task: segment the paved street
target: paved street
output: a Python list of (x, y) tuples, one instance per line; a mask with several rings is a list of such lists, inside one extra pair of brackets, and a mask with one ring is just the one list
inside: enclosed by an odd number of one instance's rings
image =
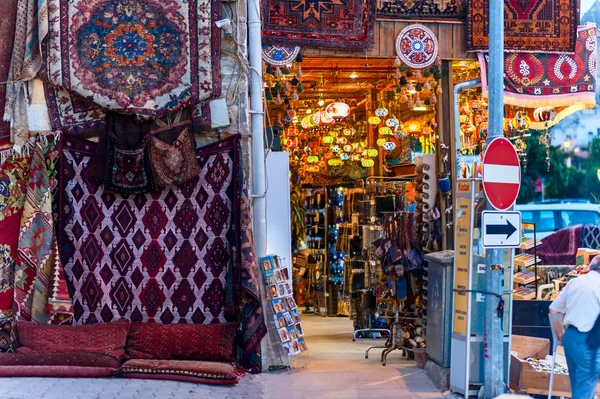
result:
[(219, 387), (168, 381), (113, 379), (92, 379), (6, 378), (0, 379), (0, 399), (62, 399), (155, 398), (166, 399), (209, 398), (214, 399), (263, 398), (267, 399), (324, 398), (443, 398), (442, 394), (435, 388), (423, 371), (415, 367), (415, 362), (400, 360), (400, 352), (393, 352), (388, 358), (388, 365), (383, 368), (378, 361), (380, 350), (373, 350), (369, 360), (364, 358), (364, 351), (373, 341), (351, 342), (351, 322), (346, 318), (324, 318), (316, 316), (303, 316), (309, 353), (305, 369), (292, 372), (266, 373), (256, 376), (247, 375), (235, 387)]

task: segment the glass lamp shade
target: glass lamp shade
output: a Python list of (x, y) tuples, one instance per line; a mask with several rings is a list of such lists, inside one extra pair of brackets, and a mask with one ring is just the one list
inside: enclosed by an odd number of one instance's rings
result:
[(299, 130), (298, 128), (294, 126), (291, 126), (286, 129), (286, 135), (289, 137), (294, 137), (298, 136), (299, 132)]
[(372, 158), (378, 156), (379, 152), (376, 148), (369, 148), (367, 151), (367, 155)]
[(388, 141), (383, 144), (383, 148), (388, 151), (392, 151), (396, 148), (396, 144), (395, 143), (391, 141)]
[(328, 117), (335, 118), (343, 118), (349, 115), (350, 111), (350, 107), (345, 103), (341, 102), (336, 102), (329, 104), (325, 109), (326, 115), (327, 113)]
[(328, 165), (333, 166), (339, 166), (343, 164), (343, 161), (341, 159), (337, 159), (333, 158), (333, 159), (328, 160)]
[(381, 123), (381, 119), (377, 116), (372, 116), (368, 118), (368, 123), (371, 125), (379, 125)]
[(375, 163), (374, 160), (370, 159), (364, 159), (361, 161), (361, 165), (364, 167), (367, 168), (373, 167)]
[(390, 127), (384, 126), (379, 128), (379, 134), (382, 135), (388, 135), (392, 134), (392, 129)]

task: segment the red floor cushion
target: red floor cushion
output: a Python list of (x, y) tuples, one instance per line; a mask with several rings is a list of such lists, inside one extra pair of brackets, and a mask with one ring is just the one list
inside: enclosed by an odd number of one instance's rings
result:
[(243, 375), (234, 364), (230, 363), (199, 361), (173, 360), (133, 359), (126, 362), (122, 367), (120, 373), (124, 378), (133, 378), (150, 379), (182, 381), (215, 385), (232, 385), (237, 383)]
[(136, 322), (131, 325), (127, 342), (127, 351), (130, 359), (195, 360), (232, 362), (235, 336), (239, 323), (205, 324), (172, 324), (168, 325)]
[(87, 352), (106, 355), (118, 361), (124, 360), (125, 354), (125, 346), (130, 322), (103, 323), (88, 325), (39, 325), (27, 322), (17, 322), (17, 334), (20, 352), (36, 352), (41, 354), (58, 353)]
[(72, 352), (48, 353), (42, 353), (26, 348), (23, 352), (20, 348), (16, 353), (0, 353), (0, 377), (110, 377), (120, 368), (120, 362), (111, 356), (89, 352), (76, 351)]

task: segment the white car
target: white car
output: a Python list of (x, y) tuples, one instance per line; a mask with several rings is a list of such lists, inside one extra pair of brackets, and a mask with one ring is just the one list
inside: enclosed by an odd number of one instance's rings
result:
[[(572, 225), (583, 224), (593, 224), (600, 225), (600, 207), (598, 204), (586, 203), (579, 201), (575, 202), (563, 201), (555, 201), (557, 202), (536, 203), (515, 205), (515, 211), (520, 211), (522, 215), (522, 222), (535, 223), (537, 239), (541, 239), (546, 237), (559, 230)], [(533, 238), (533, 231), (525, 230), (525, 236), (529, 238)]]

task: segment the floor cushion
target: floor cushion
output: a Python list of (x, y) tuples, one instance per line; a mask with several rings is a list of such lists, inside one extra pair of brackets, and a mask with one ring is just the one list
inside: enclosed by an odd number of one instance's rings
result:
[(182, 381), (215, 385), (232, 385), (237, 383), (244, 374), (232, 363), (200, 361), (172, 360), (133, 359), (126, 362), (121, 368), (120, 375), (126, 378), (133, 378), (150, 379)]
[(128, 357), (134, 359), (190, 360), (232, 362), (235, 336), (239, 323), (205, 324), (165, 324), (134, 322), (131, 326), (127, 342)]
[(26, 348), (24, 351), (18, 350), (17, 353), (0, 353), (0, 377), (109, 377), (119, 370), (120, 362), (112, 357), (107, 355), (81, 351), (71, 352), (49, 353), (42, 353)]
[(32, 323), (18, 321), (17, 326), (17, 332), (19, 351), (37, 352), (41, 354), (58, 353), (71, 353), (81, 351), (110, 356), (117, 361), (125, 360), (125, 346), (130, 323), (126, 322), (103, 323), (88, 325), (39, 325)]

